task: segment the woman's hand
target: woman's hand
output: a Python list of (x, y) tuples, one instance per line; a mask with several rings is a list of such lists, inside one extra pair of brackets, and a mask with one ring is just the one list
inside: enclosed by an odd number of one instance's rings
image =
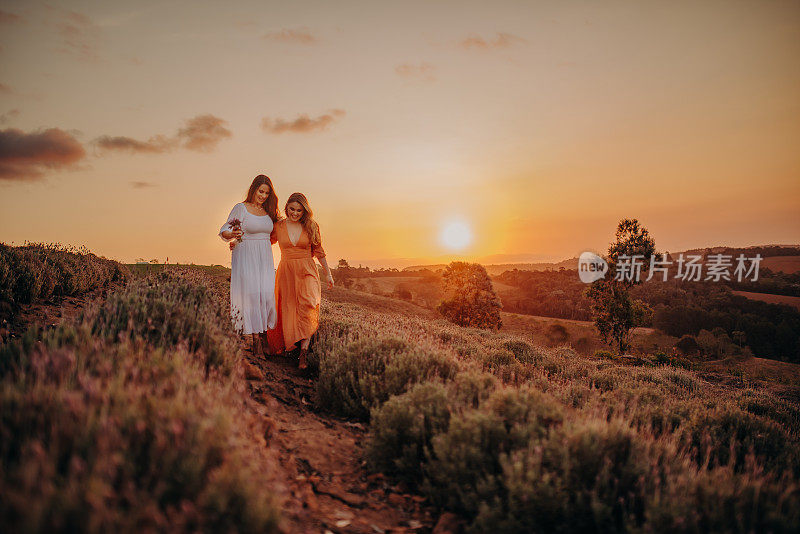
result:
[(237, 244), (237, 241), (234, 240), (229, 243), (229, 246), (230, 250), (233, 250)]
[(243, 236), (244, 232), (240, 229), (236, 229), (232, 231), (226, 231), (222, 232), (222, 237), (226, 239), (231, 239), (235, 238), (237, 239), (242, 236)]
[(334, 280), (331, 274), (329, 273), (327, 277), (327, 289), (331, 290), (334, 286)]

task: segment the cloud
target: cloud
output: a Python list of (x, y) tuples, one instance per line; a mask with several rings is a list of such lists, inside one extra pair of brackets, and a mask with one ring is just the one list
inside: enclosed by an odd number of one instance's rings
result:
[(86, 15), (73, 11), (65, 10), (57, 7), (47, 6), (51, 11), (55, 12), (58, 19), (54, 26), (61, 38), (62, 46), (59, 51), (76, 56), (85, 60), (95, 61), (99, 59), (98, 49), (102, 33), (101, 28), (97, 25)]
[(14, 94), (14, 92), (11, 88), (11, 87), (6, 84), (2, 83), (0, 83), (0, 94), (5, 94), (7, 95)]
[(281, 119), (272, 119), (265, 117), (262, 119), (261, 126), (264, 131), (280, 134), (285, 132), (304, 133), (311, 133), (324, 130), (339, 118), (343, 117), (346, 114), (344, 110), (339, 109), (335, 109), (327, 113), (311, 119), (307, 114), (302, 114), (292, 121), (288, 121)]
[(19, 109), (13, 109), (1, 115), (0, 116), (0, 125), (7, 123), (11, 118), (16, 117), (20, 114)]
[(159, 153), (166, 152), (175, 148), (176, 142), (172, 139), (162, 135), (155, 136), (146, 141), (140, 141), (129, 137), (121, 136), (110, 136), (106, 135), (97, 138), (92, 142), (98, 147), (105, 150), (113, 150), (128, 151), (136, 153)]
[(0, 10), (0, 24), (15, 24), (23, 21), (23, 19), (19, 15), (2, 10)]
[(207, 152), (213, 150), (222, 139), (232, 137), (232, 132), (224, 127), (225, 121), (210, 114), (206, 114), (191, 119), (187, 121), (187, 125), (179, 131), (176, 137), (186, 149)]
[(66, 169), (72, 167), (85, 157), (86, 153), (83, 147), (72, 135), (57, 128), (52, 128), (42, 131), (26, 133), (21, 130), (13, 129), (0, 130), (0, 181), (35, 181), (41, 178), (45, 170), (53, 170)]
[(205, 114), (187, 120), (184, 127), (179, 129), (175, 135), (170, 137), (160, 134), (150, 137), (147, 141), (142, 141), (126, 136), (100, 136), (92, 142), (95, 146), (105, 151), (128, 151), (134, 153), (164, 153), (180, 148), (202, 152), (211, 152), (221, 140), (232, 137), (232, 132), (225, 127), (227, 122), (210, 114)]
[(508, 33), (496, 33), (497, 37), (493, 40), (486, 41), (483, 37), (474, 35), (466, 38), (460, 44), (461, 47), (467, 49), (474, 49), (485, 50), (507, 48), (516, 44), (527, 42), (525, 39)]
[(399, 65), (395, 68), (395, 72), (399, 75), (406, 78), (419, 79), (425, 81), (434, 81), (436, 78), (435, 74), (436, 69), (433, 65), (423, 62), (418, 65), (408, 64), (406, 63)]
[(151, 182), (143, 181), (131, 181), (130, 184), (134, 189), (142, 189), (156, 187), (156, 184)]
[(283, 29), (279, 31), (269, 32), (263, 35), (262, 38), (269, 41), (284, 43), (309, 45), (316, 44), (318, 40), (308, 29), (303, 28), (299, 29)]

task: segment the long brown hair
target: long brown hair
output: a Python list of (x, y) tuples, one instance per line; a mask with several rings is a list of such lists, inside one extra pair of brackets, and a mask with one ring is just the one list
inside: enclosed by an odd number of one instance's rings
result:
[(310, 237), (311, 246), (319, 246), (321, 242), (320, 232), (318, 223), (313, 218), (313, 213), (306, 197), (302, 193), (296, 192), (290, 195), (285, 204), (284, 211), (288, 215), (287, 209), (289, 203), (296, 202), (302, 206), (304, 212), (299, 221), (306, 229)]
[(270, 193), (262, 206), (270, 217), (273, 223), (277, 222), (279, 218), (278, 205), (278, 199), (274, 188), (270, 178), (268, 176), (261, 174), (254, 179), (248, 190), (245, 200), (245, 202), (253, 202), (256, 192), (260, 186), (265, 184), (269, 186)]

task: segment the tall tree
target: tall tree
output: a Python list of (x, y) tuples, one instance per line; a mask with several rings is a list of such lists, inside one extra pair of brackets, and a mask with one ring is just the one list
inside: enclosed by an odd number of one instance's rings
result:
[(618, 225), (615, 236), (615, 241), (610, 244), (607, 258), (609, 269), (605, 277), (593, 282), (586, 290), (585, 294), (590, 300), (597, 330), (604, 343), (613, 344), (621, 354), (626, 352), (630, 347), (632, 329), (643, 322), (653, 311), (644, 303), (629, 296), (629, 288), (640, 283), (650, 267), (650, 258), (655, 255), (655, 242), (646, 229), (635, 219), (622, 219)]
[(353, 278), (350, 266), (346, 259), (339, 259), (338, 266), (335, 270), (336, 281), (342, 286), (346, 288), (350, 288), (353, 284)]

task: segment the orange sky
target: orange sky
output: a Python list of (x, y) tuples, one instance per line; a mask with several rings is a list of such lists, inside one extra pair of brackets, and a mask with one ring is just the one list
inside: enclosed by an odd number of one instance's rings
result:
[[(674, 251), (703, 246), (800, 242), (800, 2), (774, 1), (388, 2), (230, 2), (114, 2), (0, 2), (0, 241), (20, 243), (24, 240), (83, 244), (99, 254), (128, 262), (140, 258), (229, 265), (230, 253), (215, 233), (256, 174), (271, 175), (281, 201), (296, 190), (307, 194), (321, 226), (325, 247), (333, 261), (392, 266), (463, 259), (491, 262), (561, 260), (588, 250), (605, 251), (620, 218), (637, 217), (654, 236), (658, 249)], [(438, 236), (449, 221), (466, 223), (473, 239), (461, 250), (449, 250)]]

